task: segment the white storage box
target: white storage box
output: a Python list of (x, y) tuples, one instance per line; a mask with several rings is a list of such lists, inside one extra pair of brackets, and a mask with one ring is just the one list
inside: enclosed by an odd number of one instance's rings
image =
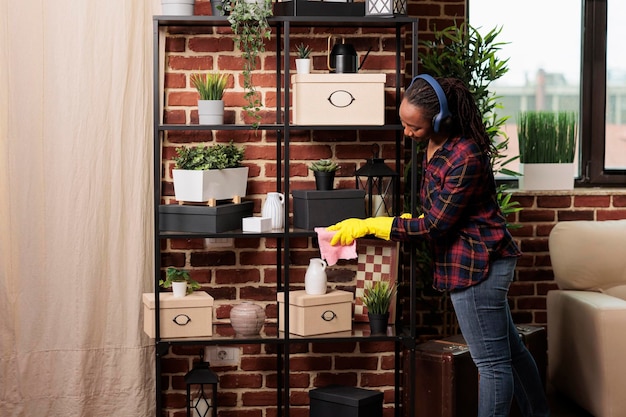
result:
[(266, 232), (272, 230), (272, 219), (268, 217), (247, 217), (242, 219), (242, 232)]
[[(171, 292), (160, 293), (160, 338), (175, 338), (204, 337), (212, 335), (213, 308), (213, 297), (203, 291), (196, 291), (184, 297), (175, 298)], [(144, 331), (149, 337), (154, 338), (156, 333), (155, 328), (155, 293), (143, 293), (144, 313)]]
[[(303, 290), (289, 292), (290, 301), (289, 308), (290, 332), (301, 336), (306, 336), (347, 331), (352, 330), (352, 307), (353, 293), (340, 290), (334, 290), (321, 295), (309, 295)], [(279, 292), (277, 296), (279, 313), (279, 330), (284, 331), (284, 306), (284, 292)]]
[(296, 74), (292, 76), (293, 104), (293, 124), (302, 125), (383, 125), (385, 104), (384, 87), (386, 78), (386, 74)]

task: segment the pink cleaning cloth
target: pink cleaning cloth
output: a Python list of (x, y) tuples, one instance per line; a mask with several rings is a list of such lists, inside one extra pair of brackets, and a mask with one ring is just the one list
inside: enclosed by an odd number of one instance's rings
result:
[(355, 259), (358, 257), (356, 249), (356, 240), (349, 245), (340, 245), (332, 246), (330, 243), (332, 238), (338, 231), (329, 231), (322, 227), (317, 227), (314, 229), (317, 234), (321, 257), (323, 259), (327, 262), (328, 266), (336, 265), (338, 259)]

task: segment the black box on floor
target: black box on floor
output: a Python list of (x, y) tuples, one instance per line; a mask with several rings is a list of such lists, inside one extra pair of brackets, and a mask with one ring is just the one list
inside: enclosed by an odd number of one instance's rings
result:
[(219, 233), (242, 228), (242, 218), (252, 216), (253, 210), (253, 201), (246, 201), (237, 204), (233, 203), (218, 205), (214, 207), (205, 206), (183, 205), (159, 205), (159, 229), (162, 231), (185, 232), (212, 233)]
[(353, 387), (334, 385), (325, 387), (314, 389), (309, 391), (310, 401), (310, 417), (382, 417), (383, 392)]
[(294, 208), (293, 209), (294, 227), (304, 229), (311, 230), (317, 227), (326, 227), (348, 218), (365, 218), (365, 191), (356, 189), (340, 189), (327, 191), (315, 190), (292, 190)]

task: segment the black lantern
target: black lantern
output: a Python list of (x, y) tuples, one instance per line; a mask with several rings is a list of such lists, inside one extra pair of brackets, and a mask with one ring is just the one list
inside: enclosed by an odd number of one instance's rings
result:
[(396, 192), (399, 175), (385, 164), (383, 159), (378, 157), (378, 146), (375, 145), (373, 153), (374, 157), (367, 160), (366, 164), (355, 172), (356, 180), (356, 188), (365, 190), (366, 194), (366, 214), (368, 217), (389, 216), (395, 215), (394, 210), (394, 199)]
[[(191, 371), (186, 374), (184, 378), (186, 385), (187, 413), (187, 417), (208, 417), (211, 409), (211, 417), (217, 417), (217, 391), (218, 377), (210, 368), (209, 362), (204, 362), (201, 357), (201, 362), (195, 363)], [(207, 393), (205, 390), (205, 385), (212, 385), (212, 392)], [(195, 386), (195, 395), (191, 397), (192, 385)]]

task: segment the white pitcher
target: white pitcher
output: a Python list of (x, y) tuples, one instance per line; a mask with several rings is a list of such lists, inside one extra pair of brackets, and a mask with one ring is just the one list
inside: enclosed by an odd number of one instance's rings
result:
[(269, 192), (263, 205), (262, 210), (262, 217), (271, 218), (272, 229), (282, 229), (284, 222), (284, 194), (276, 192)]
[(326, 293), (327, 289), (327, 276), (325, 270), (328, 264), (322, 258), (311, 258), (310, 263), (305, 275), (305, 293), (311, 295), (321, 295)]

